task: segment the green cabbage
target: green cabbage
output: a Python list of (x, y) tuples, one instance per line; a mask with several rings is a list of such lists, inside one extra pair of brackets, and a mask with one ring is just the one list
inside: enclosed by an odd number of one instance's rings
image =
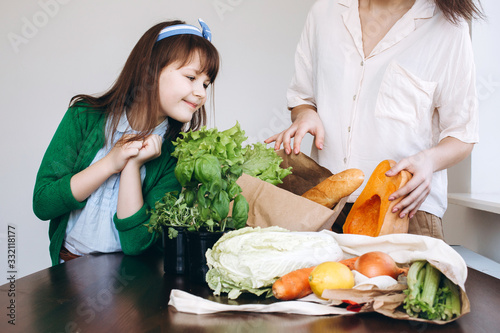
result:
[(272, 285), (280, 277), (292, 271), (302, 268), (315, 266), (326, 261), (338, 261), (343, 259), (343, 253), (336, 241), (328, 234), (313, 232), (292, 232), (282, 228), (276, 226), (267, 228), (253, 227), (247, 227), (227, 233), (221, 237), (217, 243), (210, 249), (206, 253), (207, 262), (209, 269), (206, 276), (206, 280), (210, 288), (214, 290), (214, 294), (227, 293), (229, 298), (236, 299), (243, 291), (261, 295), (265, 293), (268, 297), (272, 295)]

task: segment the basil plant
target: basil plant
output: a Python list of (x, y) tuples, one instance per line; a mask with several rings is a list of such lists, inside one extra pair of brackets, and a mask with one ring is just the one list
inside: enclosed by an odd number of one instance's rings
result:
[[(249, 205), (245, 197), (241, 194), (242, 189), (236, 182), (243, 173), (253, 176), (273, 184), (280, 184), (285, 176), (291, 173), (290, 168), (284, 170), (280, 166), (282, 160), (272, 148), (268, 148), (260, 143), (243, 147), (243, 142), (247, 139), (238, 123), (228, 130), (219, 132), (216, 128), (208, 129), (204, 127), (197, 131), (182, 132), (180, 137), (174, 142), (175, 149), (172, 154), (178, 161), (175, 170), (175, 176), (183, 188), (177, 199), (169, 206), (164, 205), (165, 200), (173, 201), (171, 192), (152, 212), (149, 227), (150, 231), (159, 230), (161, 225), (167, 225), (172, 226), (173, 222), (169, 222), (161, 217), (161, 210), (169, 209), (177, 212), (182, 207), (184, 214), (189, 210), (192, 215), (190, 219), (182, 219), (189, 230), (223, 231), (227, 228), (234, 229), (239, 229), (245, 226), (248, 218)], [(172, 211), (163, 215), (172, 215)]]

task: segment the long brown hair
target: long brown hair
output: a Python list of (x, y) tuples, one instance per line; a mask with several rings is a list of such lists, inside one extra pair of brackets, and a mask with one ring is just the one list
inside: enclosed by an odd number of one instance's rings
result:
[(473, 19), (480, 19), (484, 18), (481, 8), (480, 0), (475, 1), (473, 0), (435, 0), (438, 7), (443, 13), (448, 20), (455, 23), (461, 18), (470, 21)]
[[(215, 47), (207, 40), (199, 36), (188, 34), (173, 36), (156, 41), (161, 30), (169, 25), (184, 24), (184, 22), (176, 20), (157, 24), (149, 29), (140, 39), (131, 52), (118, 78), (108, 91), (97, 97), (84, 94), (80, 94), (73, 97), (70, 102), (70, 106), (80, 102), (87, 104), (92, 108), (108, 114), (111, 118), (111, 136), (116, 131), (121, 114), (126, 110), (129, 123), (138, 125), (138, 134), (128, 139), (127, 141), (143, 139), (152, 132), (156, 125), (160, 114), (159, 89), (159, 77), (162, 69), (170, 64), (178, 62), (181, 67), (190, 62), (196, 55), (200, 56), (201, 66), (200, 70), (208, 76), (211, 84), (215, 79), (219, 69), (219, 56)], [(191, 121), (185, 124), (168, 117), (168, 128), (165, 134), (165, 139), (174, 140), (182, 130), (196, 130), (206, 124), (206, 111), (204, 105), (194, 113)]]

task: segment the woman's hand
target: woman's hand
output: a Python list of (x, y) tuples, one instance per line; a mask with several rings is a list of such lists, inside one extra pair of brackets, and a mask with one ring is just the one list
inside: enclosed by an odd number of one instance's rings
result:
[(431, 189), (432, 177), (434, 172), (446, 169), (458, 163), (471, 154), (474, 144), (470, 143), (466, 143), (452, 137), (445, 137), (434, 147), (420, 152), (404, 159), (400, 161), (385, 174), (388, 176), (395, 176), (402, 170), (406, 170), (413, 174), (412, 179), (404, 186), (392, 194), (388, 199), (391, 200), (406, 196), (393, 208), (393, 212), (399, 212), (401, 218), (408, 214), (411, 219), (416, 213), (429, 194)]
[(426, 151), (422, 151), (415, 155), (406, 158), (400, 161), (385, 174), (388, 176), (396, 176), (401, 170), (406, 170), (413, 174), (413, 176), (407, 184), (392, 194), (389, 198), (390, 201), (395, 200), (401, 197), (405, 197), (396, 205), (395, 205), (392, 212), (395, 213), (399, 211), (400, 218), (404, 218), (407, 214), (411, 219), (416, 213), (429, 194), (431, 189), (432, 178), (434, 171), (434, 164), (432, 159)]
[(302, 140), (307, 133), (309, 133), (315, 137), (315, 144), (317, 148), (321, 150), (323, 148), (324, 138), (324, 128), (318, 114), (313, 106), (307, 105), (301, 105), (292, 109), (292, 125), (287, 129), (279, 133), (272, 136), (263, 142), (268, 143), (275, 142), (274, 150), (279, 150), (282, 143), (286, 154), (290, 154), (292, 150), (291, 143), (291, 139), (294, 138), (293, 147), (294, 154), (299, 154)]

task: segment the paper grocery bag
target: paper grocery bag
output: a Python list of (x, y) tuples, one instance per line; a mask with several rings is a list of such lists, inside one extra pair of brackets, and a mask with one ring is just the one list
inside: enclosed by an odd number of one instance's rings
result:
[(332, 175), (330, 171), (316, 163), (313, 159), (302, 153), (297, 154), (291, 154), (287, 155), (282, 149), (276, 152), (283, 160), (280, 166), (285, 169), (291, 166), (292, 168), (292, 174), (284, 178), (282, 184), (278, 184), (277, 187), (284, 189), (297, 195), (301, 195)]
[(329, 171), (322, 167), (305, 155), (301, 153), (297, 155), (286, 155), (281, 151), (278, 152), (283, 159), (281, 166), (285, 168), (292, 166), (292, 173), (283, 179), (283, 184), (276, 186), (251, 176), (244, 174), (237, 181), (243, 191), (242, 193), (249, 203), (249, 214), (247, 225), (253, 227), (260, 227), (279, 226), (292, 231), (317, 231), (331, 228), (346, 202), (347, 198), (342, 199), (333, 210), (299, 196), (333, 174)]
[(405, 297), (400, 285), (387, 289), (382, 290), (378, 289), (366, 290), (358, 294), (352, 290), (326, 290), (323, 294), (324, 298), (341, 300), (346, 299), (364, 304), (359, 312), (377, 312), (392, 318), (425, 322), (430, 322), (442, 325), (457, 319), (471, 311), (470, 302), (465, 291), (465, 284), (467, 277), (467, 266), (462, 256), (442, 240), (426, 236), (410, 234), (392, 234), (375, 237), (351, 234), (339, 234), (329, 231), (322, 231), (333, 237), (337, 242), (346, 256), (358, 256), (371, 251), (381, 251), (388, 254), (400, 265), (408, 265), (414, 261), (423, 260), (427, 261), (440, 271), (454, 283), (460, 287), (462, 308), (460, 316), (449, 321), (431, 320), (411, 317), (400, 307)]

